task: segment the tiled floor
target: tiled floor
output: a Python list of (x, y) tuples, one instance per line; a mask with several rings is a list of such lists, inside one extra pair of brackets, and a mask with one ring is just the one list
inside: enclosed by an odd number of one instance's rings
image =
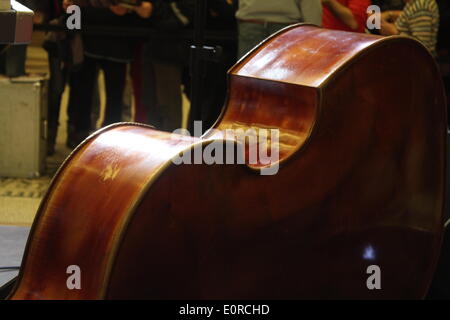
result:
[(42, 198), (46, 192), (52, 178), (61, 164), (70, 152), (61, 141), (58, 146), (56, 153), (52, 156), (46, 158), (46, 171), (44, 176), (34, 179), (0, 178), (0, 225), (7, 225), (30, 226), (32, 223), (36, 212)]
[[(0, 225), (11, 225), (30, 226), (32, 223), (41, 199), (47, 188), (53, 175), (62, 162), (67, 156), (72, 151), (65, 146), (67, 135), (67, 130), (66, 126), (67, 118), (66, 114), (69, 91), (67, 87), (63, 95), (60, 115), (56, 149), (56, 154), (47, 158), (46, 165), (47, 168), (44, 176), (37, 179), (28, 179), (0, 178)], [(43, 39), (43, 33), (35, 33), (32, 44), (28, 47), (26, 68), (28, 73), (48, 74), (47, 52), (41, 46)], [(103, 77), (101, 73), (99, 78), (100, 106), (98, 125), (102, 120), (105, 101)], [(187, 124), (187, 116), (189, 108), (189, 103), (184, 96), (183, 103), (183, 123)], [(132, 106), (131, 109), (124, 113), (124, 121), (129, 121), (132, 117)], [(129, 93), (129, 101), (131, 101), (131, 88), (128, 86)]]
[[(65, 118), (67, 102), (67, 92), (65, 92), (63, 99), (61, 117), (60, 121), (61, 125), (58, 132), (57, 151), (52, 157), (48, 157), (46, 161), (46, 170), (45, 175), (36, 179), (20, 179), (0, 177), (0, 225), (9, 225), (30, 226), (33, 221), (36, 212), (42, 197), (46, 191), (50, 182), (51, 178), (70, 151), (64, 144), (66, 137), (66, 133)], [(34, 36), (33, 43), (28, 47), (26, 67), (28, 73), (35, 74), (48, 74), (47, 52), (39, 46), (42, 41), (42, 34), (36, 33)]]

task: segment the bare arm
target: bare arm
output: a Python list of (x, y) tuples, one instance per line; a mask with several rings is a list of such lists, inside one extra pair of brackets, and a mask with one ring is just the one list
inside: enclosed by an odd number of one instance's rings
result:
[(355, 30), (359, 27), (357, 22), (351, 10), (337, 1), (338, 0), (322, 0), (322, 4), (330, 9), (336, 17), (340, 20), (346, 25), (353, 30)]
[(383, 20), (382, 19), (381, 24), (380, 34), (385, 36), (394, 35), (398, 35), (399, 33), (398, 29), (396, 28), (395, 24), (385, 20)]
[(145, 1), (143, 1), (140, 6), (133, 8), (134, 11), (142, 18), (149, 18), (152, 14), (153, 10), (153, 6), (151, 2)]
[(392, 23), (396, 21), (402, 12), (403, 11), (397, 10), (395, 11), (386, 11), (381, 14), (381, 19)]

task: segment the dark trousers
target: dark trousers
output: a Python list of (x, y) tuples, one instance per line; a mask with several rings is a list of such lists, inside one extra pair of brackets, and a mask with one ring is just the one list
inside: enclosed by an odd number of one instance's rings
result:
[(49, 79), (48, 102), (48, 124), (49, 142), (54, 143), (56, 139), (57, 130), (58, 126), (60, 111), (61, 99), (67, 82), (68, 70), (67, 66), (64, 65), (61, 57), (57, 53), (52, 51), (48, 51), (48, 56), (50, 75)]
[(78, 71), (71, 73), (70, 81), (71, 87), (69, 103), (69, 126), (73, 126), (75, 131), (88, 133), (91, 128), (91, 117), (92, 105), (94, 97), (94, 91), (96, 87), (97, 75), (98, 68), (102, 69), (105, 75), (106, 101), (105, 117), (102, 126), (104, 126), (121, 121), (122, 108), (123, 104), (123, 94), (125, 86), (126, 74), (126, 63), (112, 61), (104, 59), (97, 59), (86, 56), (82, 66)]
[(182, 96), (181, 89), (183, 66), (183, 59), (179, 54), (180, 50), (178, 45), (169, 41), (165, 43), (148, 42), (144, 45), (142, 67), (143, 65), (142, 90), (142, 106), (148, 114), (148, 123), (153, 126), (158, 130), (171, 132), (182, 127)]
[(143, 105), (148, 108), (148, 123), (159, 130), (171, 132), (177, 129), (181, 128), (182, 112), (182, 100), (181, 89), (182, 71), (182, 64), (163, 61), (155, 58), (150, 58), (150, 55), (146, 55), (144, 62), (144, 67), (143, 90), (142, 97)]
[(144, 64), (143, 49), (144, 48), (142, 44), (136, 46), (133, 57), (130, 67), (130, 73), (132, 81), (134, 101), (135, 103), (135, 122), (143, 123), (147, 124), (149, 122), (148, 115), (148, 107), (144, 106), (142, 98), (143, 94), (143, 87), (144, 73), (143, 68)]

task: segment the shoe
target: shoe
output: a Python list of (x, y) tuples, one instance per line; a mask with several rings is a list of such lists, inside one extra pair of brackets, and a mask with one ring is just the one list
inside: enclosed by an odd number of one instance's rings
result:
[(56, 140), (57, 128), (48, 128), (47, 145), (47, 156), (52, 156), (55, 152), (55, 146)]
[(71, 149), (74, 149), (89, 136), (89, 130), (76, 131), (75, 128), (70, 126), (69, 128), (68, 126), (68, 135), (66, 143), (66, 146)]
[(55, 145), (53, 143), (47, 142), (47, 156), (51, 156), (55, 154)]

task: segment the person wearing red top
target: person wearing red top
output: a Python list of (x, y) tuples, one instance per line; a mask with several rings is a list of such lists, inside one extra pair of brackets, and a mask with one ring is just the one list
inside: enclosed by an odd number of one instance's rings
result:
[(347, 31), (358, 32), (364, 32), (367, 19), (367, 9), (371, 4), (371, 0), (322, 0), (323, 8), (322, 23), (324, 28)]

